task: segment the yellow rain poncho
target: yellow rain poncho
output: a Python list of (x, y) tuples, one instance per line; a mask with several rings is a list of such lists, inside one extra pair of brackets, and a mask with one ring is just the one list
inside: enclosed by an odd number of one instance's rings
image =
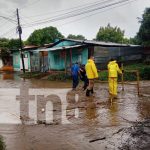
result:
[(93, 79), (98, 78), (98, 74), (97, 69), (93, 60), (91, 59), (89, 59), (85, 67), (88, 80), (89, 79)]
[(122, 72), (119, 68), (118, 63), (117, 65), (116, 61), (110, 61), (108, 65), (108, 71), (109, 77), (108, 75), (109, 89), (109, 93), (114, 96), (117, 96), (117, 83), (118, 73), (122, 74)]

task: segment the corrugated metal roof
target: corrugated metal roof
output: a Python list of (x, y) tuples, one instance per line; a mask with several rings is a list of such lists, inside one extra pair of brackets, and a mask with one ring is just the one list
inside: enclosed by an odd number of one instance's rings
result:
[(85, 45), (72, 45), (74, 46), (69, 46), (57, 47), (44, 49), (40, 49), (37, 51), (53, 51), (67, 49), (76, 48), (84, 46)]
[(120, 43), (106, 42), (102, 41), (88, 40), (84, 40), (70, 39), (62, 39), (59, 41), (58, 42), (66, 41), (70, 41), (77, 42), (81, 44), (86, 44), (97, 45), (105, 47), (112, 47), (110, 46), (115, 47), (136, 47), (141, 45), (137, 45), (125, 44)]
[(110, 42), (98, 41), (90, 40), (86, 40), (82, 43), (88, 44), (92, 44), (102, 46), (106, 47), (104, 46), (108, 47), (106, 46), (111, 47), (134, 47), (139, 46), (141, 45), (136, 45), (126, 44), (116, 43)]

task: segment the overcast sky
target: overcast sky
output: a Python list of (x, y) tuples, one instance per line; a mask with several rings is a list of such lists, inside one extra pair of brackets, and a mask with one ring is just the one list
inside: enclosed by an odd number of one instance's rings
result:
[[(16, 8), (19, 8), (20, 20), (23, 30), (22, 36), (23, 40), (26, 40), (32, 32), (36, 29), (42, 28), (50, 26), (55, 26), (64, 36), (68, 36), (68, 34), (76, 34), (74, 35), (80, 34), (84, 35), (88, 40), (95, 38), (96, 34), (101, 26), (107, 26), (108, 22), (112, 26), (117, 26), (124, 30), (125, 30), (125, 36), (129, 38), (130, 37), (134, 37), (138, 31), (140, 25), (138, 21), (137, 17), (141, 17), (146, 7), (150, 7), (150, 0), (6, 0), (0, 0), (0, 16), (11, 18), (11, 21), (4, 19), (0, 17), (0, 37), (14, 38), (18, 38), (18, 35), (16, 33), (16, 24), (12, 20), (15, 20), (16, 20)], [(65, 15), (71, 11), (72, 17), (65, 16), (62, 20), (58, 20), (60, 16)], [(80, 13), (85, 10), (89, 10), (92, 12), (86, 12), (80, 16)], [(54, 19), (55, 21), (54, 23), (49, 19)], [(119, 2), (119, 4), (115, 4)], [(46, 21), (48, 22), (41, 22)]]

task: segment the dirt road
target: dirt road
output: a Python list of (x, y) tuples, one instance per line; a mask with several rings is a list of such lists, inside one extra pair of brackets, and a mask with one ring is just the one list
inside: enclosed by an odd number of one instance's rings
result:
[[(125, 90), (123, 92), (120, 84), (118, 90), (119, 91), (117, 99), (113, 100), (113, 103), (110, 103), (107, 83), (97, 83), (95, 86), (95, 92), (93, 96), (89, 97), (85, 97), (85, 92), (81, 91), (81, 84), (76, 91), (70, 91), (71, 83), (52, 82), (41, 80), (21, 80), (23, 79), (13, 77), (11, 80), (0, 79), (0, 133), (3, 137), (7, 150), (86, 150), (102, 150), (109, 149), (107, 150), (116, 149), (146, 149), (150, 148), (150, 144), (149, 137), (150, 133), (149, 122), (141, 123), (150, 118), (150, 81), (142, 81), (140, 84), (140, 96), (137, 95), (136, 85), (134, 83), (125, 85)], [(134, 132), (138, 132), (138, 135), (132, 136)], [(141, 146), (138, 145), (139, 136), (140, 138)]]

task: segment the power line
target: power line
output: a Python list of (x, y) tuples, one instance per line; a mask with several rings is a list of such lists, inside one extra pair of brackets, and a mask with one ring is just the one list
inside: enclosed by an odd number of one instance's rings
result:
[[(84, 4), (80, 5), (77, 5), (77, 6), (66, 9), (63, 9), (55, 11), (51, 11), (41, 14), (42, 13), (32, 16), (29, 17), (25, 16), (27, 18), (32, 18), (39, 17), (52, 14), (53, 12), (53, 14), (66, 11), (75, 9), (76, 8), (80, 9), (78, 8), (83, 9), (83, 7), (87, 6), (91, 5), (90, 6), (94, 4), (98, 5), (96, 4), (101, 3), (103, 3), (103, 1), (107, 1), (105, 0), (101, 0), (101, 2), (99, 1), (92, 2), (90, 3), (86, 3), (83, 5)], [(106, 0), (108, 1), (110, 1), (110, 0)]]
[[(124, 4), (120, 4), (122, 5), (115, 6), (111, 8), (109, 8), (105, 10), (101, 11), (99, 11), (95, 13), (88, 15), (85, 16), (71, 21), (58, 25), (56, 26), (61, 26), (75, 22), (86, 18), (94, 15), (108, 11), (115, 8), (129, 4), (129, 2), (127, 2)], [(130, 2), (131, 3), (135, 1), (136, 1), (138, 0), (133, 0), (131, 1)]]
[(16, 27), (14, 27), (10, 29), (6, 32), (1, 35), (0, 36), (0, 37), (4, 37), (5, 36), (13, 31), (14, 31), (14, 28), (16, 31)]
[(38, 22), (37, 21), (29, 24), (28, 25), (24, 25), (24, 27), (27, 27), (34, 26), (50, 22), (60, 21), (61, 20), (71, 18), (77, 16), (78, 16), (89, 13), (99, 10), (107, 8), (113, 6), (117, 5), (122, 3), (129, 2), (129, 0), (122, 0), (109, 4), (107, 4), (103, 6), (98, 6), (98, 7), (87, 10), (83, 10), (82, 12), (78, 12), (71, 14), (66, 15), (59, 17), (54, 18), (52, 19), (48, 19), (44, 21), (43, 20)]
[[(77, 13), (81, 13), (86, 10), (90, 10), (91, 9), (100, 6), (98, 5), (106, 4), (111, 1), (109, 0), (101, 0), (103, 1), (98, 1), (91, 3), (87, 3), (89, 4), (82, 6), (84, 5), (77, 6), (79, 7), (74, 7), (69, 9), (66, 9), (66, 10), (70, 10), (71, 9), (71, 11), (67, 12), (69, 11), (67, 11), (62, 14), (60, 14), (50, 17), (52, 18), (48, 18), (42, 19), (42, 21), (43, 20), (47, 20), (53, 18), (60, 17), (71, 14), (75, 13), (73, 14)], [(37, 22), (41, 21), (41, 20), (41, 18), (40, 20), (34, 21), (34, 23)], [(53, 12), (55, 13), (58, 11)], [(65, 8), (64, 10), (62, 11), (65, 11)], [(78, 9), (73, 9), (76, 8)]]
[[(10, 20), (6, 20), (6, 18), (5, 20), (0, 26), (0, 28), (3, 27), (6, 27), (7, 24), (8, 26), (8, 22), (11, 22), (12, 23), (11, 21)], [(10, 16), (8, 17), (10, 18), (14, 18), (14, 16), (14, 15)], [(12, 20), (16, 21), (14, 19)], [(15, 23), (13, 21), (13, 23), (13, 24)], [(1, 18), (3, 19), (4, 19), (4, 18)], [(4, 25), (5, 25), (5, 26), (4, 26)]]
[(16, 23), (16, 20), (14, 20), (8, 17), (2, 16), (0, 14), (0, 18), (6, 19), (7, 20), (13, 23)]

